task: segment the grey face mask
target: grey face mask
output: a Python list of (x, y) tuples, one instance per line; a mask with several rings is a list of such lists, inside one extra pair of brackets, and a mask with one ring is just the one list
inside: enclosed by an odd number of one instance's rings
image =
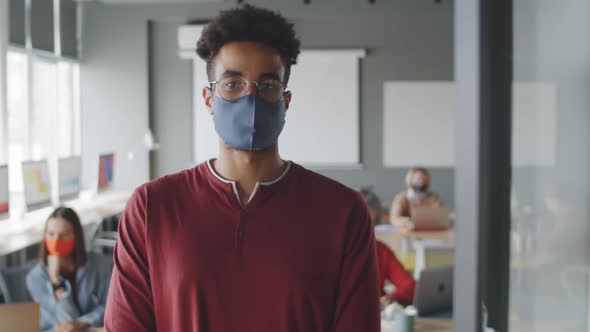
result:
[(423, 184), (417, 184), (419, 185), (414, 184), (413, 186), (412, 184), (412, 189), (417, 193), (425, 193), (427, 190), (427, 185)]
[(213, 114), (215, 127), (216, 131), (226, 144), (236, 149), (250, 151), (258, 151), (266, 149), (276, 143), (285, 123), (285, 102), (284, 98), (280, 101), (276, 103), (270, 103), (253, 94), (249, 94), (241, 97), (231, 102), (225, 100), (217, 96), (213, 96)]

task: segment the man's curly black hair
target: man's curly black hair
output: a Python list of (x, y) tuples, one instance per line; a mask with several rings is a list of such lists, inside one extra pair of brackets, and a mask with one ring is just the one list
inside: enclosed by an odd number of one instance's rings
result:
[(224, 44), (239, 41), (251, 41), (260, 43), (278, 50), (285, 67), (284, 83), (288, 82), (291, 65), (297, 64), (297, 58), (300, 52), (300, 42), (295, 33), (293, 24), (289, 23), (283, 16), (271, 10), (255, 7), (247, 3), (236, 8), (224, 11), (205, 27), (197, 44), (197, 53), (207, 64), (207, 71), (210, 79), (213, 79), (213, 60)]

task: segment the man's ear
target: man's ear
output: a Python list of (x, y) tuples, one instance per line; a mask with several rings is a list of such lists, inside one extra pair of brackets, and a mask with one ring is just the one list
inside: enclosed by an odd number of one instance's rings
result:
[(286, 91), (284, 95), (285, 105), (285, 111), (288, 111), (290, 104), (292, 96), (292, 95), (291, 91)]
[(208, 87), (204, 87), (202, 91), (202, 95), (205, 102), (205, 105), (209, 113), (209, 114), (213, 114), (213, 102), (212, 89)]

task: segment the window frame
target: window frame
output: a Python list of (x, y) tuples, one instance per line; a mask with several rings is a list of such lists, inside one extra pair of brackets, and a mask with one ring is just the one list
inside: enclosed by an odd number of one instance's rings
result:
[[(24, 54), (27, 62), (27, 100), (26, 117), (28, 122), (26, 129), (26, 137), (23, 161), (29, 160), (33, 160), (33, 145), (34, 119), (33, 86), (34, 84), (33, 61), (41, 61), (53, 64), (57, 67), (61, 62), (79, 67), (71, 71), (72, 75), (72, 82), (71, 101), (72, 105), (70, 117), (71, 121), (71, 138), (68, 148), (69, 151), (67, 155), (60, 155), (59, 143), (56, 136), (53, 143), (54, 148), (50, 155), (43, 156), (44, 159), (48, 159), (51, 166), (57, 165), (58, 158), (77, 156), (81, 155), (81, 114), (80, 96), (75, 94), (80, 92), (80, 87), (74, 86), (81, 81), (73, 77), (73, 75), (79, 74), (80, 61), (77, 59), (58, 56), (53, 53), (34, 49), (28, 49), (21, 46), (9, 44), (6, 50), (6, 54), (11, 52)], [(10, 130), (8, 120), (8, 112), (9, 106), (7, 101), (3, 116), (5, 131), (4, 140), (2, 143), (5, 153), (4, 157), (6, 164), (10, 164), (9, 156)], [(59, 69), (56, 67), (56, 84), (58, 84)], [(55, 178), (56, 167), (51, 167), (52, 171), (52, 178)], [(58, 115), (57, 112), (51, 116), (55, 119)], [(14, 187), (10, 187), (10, 192), (15, 192)], [(59, 95), (56, 95), (56, 109), (57, 105)]]
[(455, 331), (481, 331), (484, 323), (498, 331), (507, 331), (508, 326), (510, 237), (511, 222), (510, 217), (510, 207), (512, 112), (513, 0), (488, 1), (484, 0), (458, 0), (454, 2), (455, 78), (457, 85), (456, 130), (456, 171), (455, 183), (456, 213), (457, 217), (454, 280), (454, 305)]

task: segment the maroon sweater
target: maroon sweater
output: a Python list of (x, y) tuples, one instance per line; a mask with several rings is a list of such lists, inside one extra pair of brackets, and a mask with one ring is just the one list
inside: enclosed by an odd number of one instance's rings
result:
[(236, 192), (235, 183), (220, 178), (206, 162), (195, 168), (155, 180), (138, 188), (129, 201), (119, 225), (119, 239), (114, 252), (115, 264), (105, 314), (105, 330), (113, 332), (134, 332), (151, 331), (174, 332), (323, 331), (378, 332), (380, 327), (375, 241), (366, 206), (358, 193), (338, 183), (292, 163), (283, 176), (272, 183), (260, 184), (246, 207), (241, 207)]

